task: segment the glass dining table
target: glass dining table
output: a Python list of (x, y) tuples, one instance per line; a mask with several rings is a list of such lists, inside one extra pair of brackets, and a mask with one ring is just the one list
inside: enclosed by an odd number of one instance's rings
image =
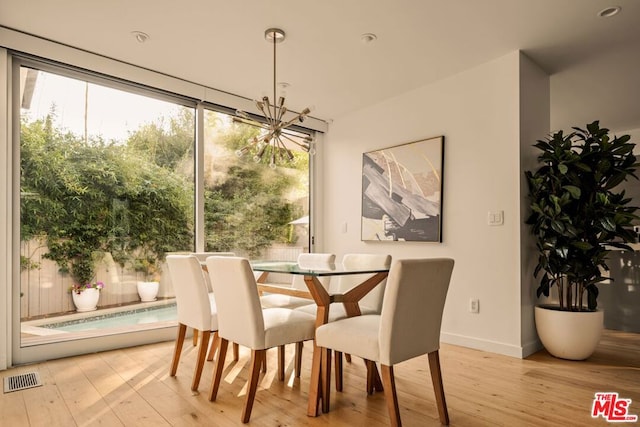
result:
[[(341, 264), (329, 265), (324, 265), (320, 268), (305, 268), (294, 262), (268, 261), (251, 261), (253, 271), (261, 273), (257, 280), (260, 291), (280, 293), (304, 297), (311, 297), (317, 306), (316, 319), (316, 328), (328, 322), (330, 303), (343, 303), (348, 317), (360, 315), (359, 301), (379, 284), (388, 276), (389, 268), (345, 268)], [(307, 413), (310, 416), (317, 416), (321, 401), (323, 413), (329, 412), (330, 356), (330, 350), (322, 349), (316, 346), (314, 340), (314, 347)], [(343, 293), (329, 293), (318, 278), (342, 275), (366, 275), (362, 282)], [(308, 289), (308, 295), (305, 291), (266, 283), (269, 273), (283, 273), (303, 276)], [(373, 363), (373, 372), (368, 373), (373, 382), (374, 390), (382, 390), (382, 385), (377, 369)], [(325, 362), (323, 366), (328, 366), (327, 372), (322, 372), (323, 358)]]

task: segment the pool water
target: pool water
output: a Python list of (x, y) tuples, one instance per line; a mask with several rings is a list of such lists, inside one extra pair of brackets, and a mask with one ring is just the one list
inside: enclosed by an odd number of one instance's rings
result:
[(158, 307), (153, 307), (130, 310), (84, 318), (55, 323), (39, 325), (39, 327), (60, 331), (71, 332), (77, 332), (137, 325), (153, 323), (176, 320), (177, 316), (177, 311), (175, 303)]

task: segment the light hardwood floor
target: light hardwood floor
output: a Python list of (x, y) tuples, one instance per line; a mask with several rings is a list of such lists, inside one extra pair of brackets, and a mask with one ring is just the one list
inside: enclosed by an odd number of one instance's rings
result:
[[(197, 348), (185, 344), (177, 377), (169, 377), (173, 341), (51, 361), (3, 371), (1, 377), (35, 371), (40, 373), (44, 386), (0, 395), (0, 426), (38, 426), (57, 427), (101, 425), (110, 426), (239, 426), (248, 370), (249, 352), (242, 348), (238, 363), (228, 356), (224, 379), (216, 403), (207, 401), (213, 363), (207, 361), (198, 394), (189, 391)], [(606, 331), (597, 351), (588, 361), (573, 362), (556, 359), (542, 351), (524, 360), (443, 344), (440, 353), (446, 397), (452, 426), (607, 426), (605, 419), (592, 419), (590, 413), (595, 391), (614, 391), (624, 398), (632, 399), (630, 413), (640, 415), (640, 334)], [(306, 343), (301, 380), (293, 380), (293, 347), (287, 347), (287, 382), (279, 382), (276, 377), (276, 350), (269, 350), (269, 370), (261, 379), (252, 414), (250, 426), (388, 426), (387, 410), (382, 392), (368, 397), (365, 392), (365, 367), (355, 359), (352, 364), (345, 364), (344, 392), (332, 392), (330, 413), (314, 418), (306, 417), (307, 394), (310, 366), (311, 344)], [(404, 426), (438, 426), (439, 422), (429, 375), (427, 357), (423, 356), (396, 366), (396, 379)]]

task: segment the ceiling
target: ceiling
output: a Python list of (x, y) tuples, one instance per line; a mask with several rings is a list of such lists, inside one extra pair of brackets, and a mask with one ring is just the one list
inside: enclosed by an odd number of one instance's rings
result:
[[(0, 25), (248, 98), (257, 98), (272, 91), (272, 47), (264, 40), (264, 31), (272, 26), (282, 28), (287, 34), (286, 41), (278, 46), (278, 82), (288, 82), (287, 106), (296, 111), (313, 104), (313, 116), (329, 121), (353, 111), (455, 74), (520, 49), (551, 75), (552, 99), (552, 129), (583, 124), (596, 119), (609, 128), (621, 130), (640, 129), (640, 0), (326, 0), (321, 1), (301, 0), (242, 1), (216, 0), (121, 0), (99, 1), (71, 0), (1, 0), (0, 5)], [(618, 15), (608, 18), (597, 17), (599, 11), (614, 4), (623, 7)], [(143, 31), (151, 37), (144, 43), (138, 43), (131, 31)], [(365, 33), (376, 33), (377, 41), (363, 44), (360, 36)]]

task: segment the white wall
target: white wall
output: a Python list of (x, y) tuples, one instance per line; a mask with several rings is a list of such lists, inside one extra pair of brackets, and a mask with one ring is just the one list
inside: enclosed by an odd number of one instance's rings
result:
[(537, 282), (532, 275), (537, 263), (537, 250), (535, 246), (535, 241), (529, 227), (523, 224), (529, 214), (528, 185), (524, 176), (524, 171), (536, 169), (539, 150), (533, 147), (537, 140), (544, 139), (550, 130), (550, 78), (546, 73), (525, 55), (520, 55), (520, 163), (521, 167), (520, 180), (520, 189), (521, 257), (521, 342), (524, 357), (542, 348), (535, 330), (534, 313), (533, 307), (537, 301), (536, 296)]
[[(323, 249), (335, 252), (338, 257), (349, 252), (386, 252), (397, 258), (436, 257), (440, 256), (453, 257), (456, 262), (446, 305), (442, 328), (443, 341), (520, 357), (523, 353), (521, 341), (521, 299), (520, 246), (521, 216), (519, 70), (521, 66), (519, 52), (515, 52), (462, 73), (358, 111), (334, 121), (325, 139), (323, 173), (324, 202), (321, 208), (324, 224), (322, 235)], [(361, 242), (360, 237), (362, 153), (439, 135), (445, 135), (445, 147), (443, 225), (443, 243), (392, 242)], [(504, 210), (504, 226), (487, 226), (487, 213), (493, 210)], [(469, 298), (480, 298), (480, 314), (471, 314), (468, 310)], [(348, 226), (346, 233), (342, 232), (344, 223)]]

